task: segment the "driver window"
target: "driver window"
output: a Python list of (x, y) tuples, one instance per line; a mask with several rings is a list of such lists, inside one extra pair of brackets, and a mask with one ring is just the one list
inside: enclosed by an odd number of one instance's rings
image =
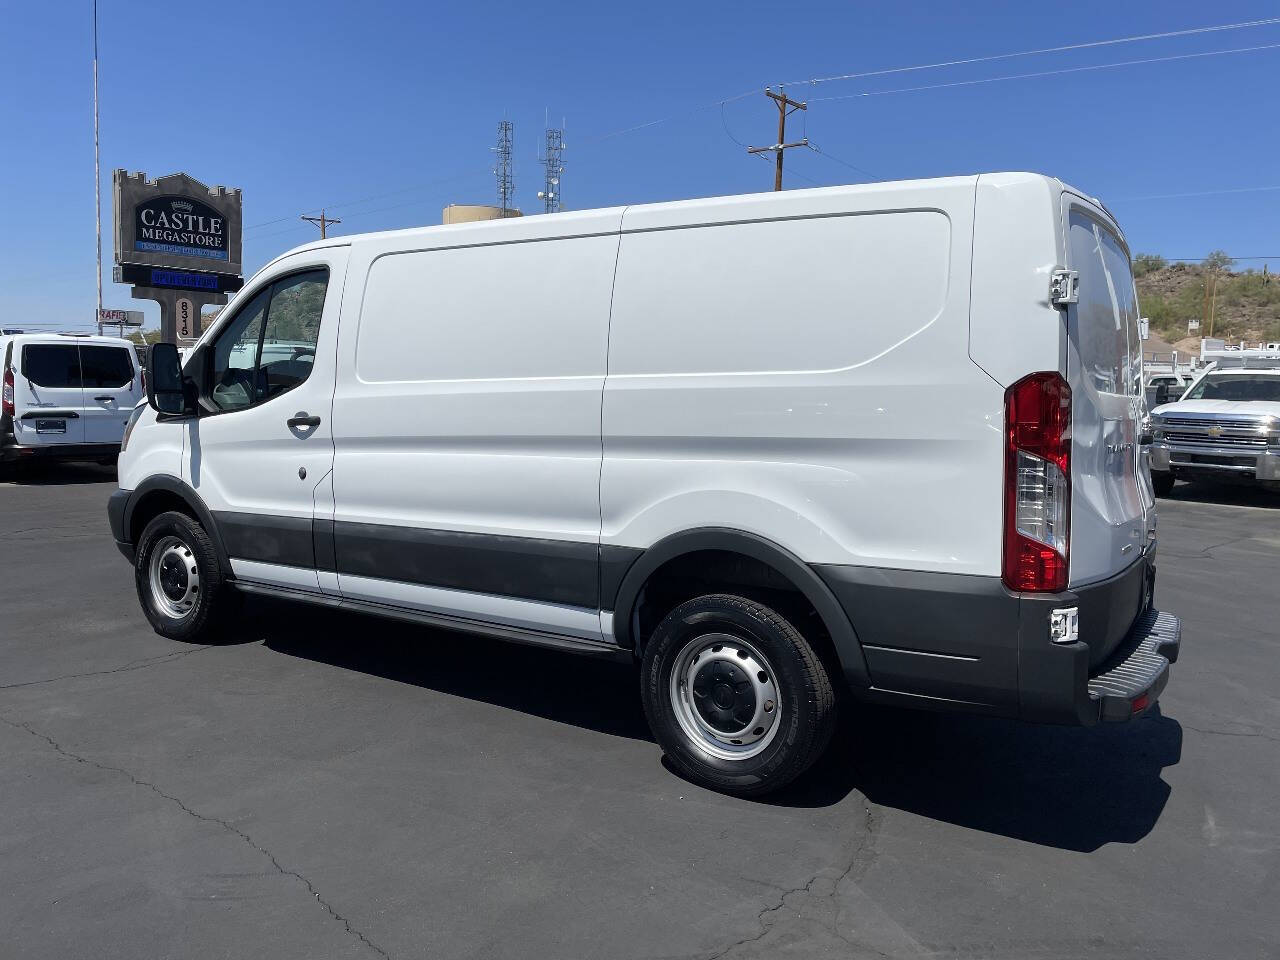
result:
[(218, 337), (213, 349), (212, 389), (209, 397), (215, 405), (223, 410), (241, 409), (252, 404), (254, 393), (254, 374), (258, 359), (258, 351), (269, 294), (269, 288), (260, 292)]
[(327, 270), (315, 270), (287, 276), (259, 292), (219, 335), (213, 346), (210, 401), (222, 411), (243, 409), (286, 392), (306, 380), (312, 370), (327, 284)]
[(260, 357), (257, 400), (265, 400), (291, 389), (306, 379), (312, 369), (327, 284), (327, 272), (315, 271), (286, 277), (274, 285)]

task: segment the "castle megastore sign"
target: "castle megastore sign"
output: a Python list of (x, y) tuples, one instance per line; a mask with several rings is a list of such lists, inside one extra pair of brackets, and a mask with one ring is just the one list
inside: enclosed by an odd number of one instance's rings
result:
[(227, 261), (229, 257), (225, 218), (211, 207), (195, 199), (175, 196), (159, 196), (140, 203), (135, 209), (134, 250)]

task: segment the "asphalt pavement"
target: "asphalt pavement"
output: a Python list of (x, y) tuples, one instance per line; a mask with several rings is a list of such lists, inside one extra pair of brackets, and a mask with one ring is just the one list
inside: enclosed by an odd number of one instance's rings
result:
[(850, 710), (827, 760), (787, 792), (762, 802), (729, 798), (689, 785), (665, 767), (643, 721), (635, 672), (622, 666), (461, 635), (274, 603), (252, 603), (227, 645), (180, 645), (153, 634), (140, 612), (129, 567), (112, 546), (104, 509), (115, 478), (107, 468), (65, 465), (29, 482), (0, 484), (0, 956), (24, 958), (578, 958), (915, 957), (1010, 958), (1256, 958), (1280, 956), (1280, 496), (1181, 484), (1161, 504), (1157, 604), (1183, 617), (1184, 648), (1156, 713), (1134, 723), (1087, 730), (867, 708)]

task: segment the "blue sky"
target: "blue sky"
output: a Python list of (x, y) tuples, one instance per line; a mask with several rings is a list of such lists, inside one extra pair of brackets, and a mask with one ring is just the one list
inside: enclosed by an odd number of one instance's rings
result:
[[(339, 233), (437, 223), (448, 202), (493, 202), (491, 142), (504, 114), (515, 124), (517, 206), (537, 210), (541, 171), (534, 160), (546, 116), (566, 119), (565, 206), (579, 208), (770, 189), (772, 169), (734, 142), (771, 143), (777, 114), (761, 93), (716, 106), (718, 100), (781, 81), (898, 67), (1280, 16), (1279, 3), (1094, 2), (844, 3), (603, 3), (269, 2), (201, 4), (100, 0), (100, 34), (105, 306), (137, 308), (126, 286), (111, 284), (111, 169), (121, 167), (157, 175), (183, 170), (208, 183), (240, 186), (244, 195), (246, 272), (318, 233), (296, 217), (324, 205), (343, 220)], [(1192, 258), (1219, 247), (1237, 256), (1280, 255), (1280, 189), (1151, 200), (1141, 197), (1280, 186), (1280, 134), (1274, 94), (1280, 49), (831, 101), (817, 98), (1280, 43), (1279, 25), (789, 88), (791, 95), (814, 100), (801, 129), (829, 155), (789, 151), (787, 186), (855, 182), (869, 178), (896, 179), (1001, 170), (1034, 170), (1057, 175), (1099, 196), (1116, 212), (1135, 250)], [(90, 2), (0, 0), (0, 323), (88, 327), (95, 307)], [(613, 132), (663, 118), (671, 119), (615, 136)]]

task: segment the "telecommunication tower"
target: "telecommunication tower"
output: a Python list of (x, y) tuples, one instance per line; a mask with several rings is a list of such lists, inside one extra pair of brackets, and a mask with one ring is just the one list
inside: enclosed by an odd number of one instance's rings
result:
[(512, 153), (512, 123), (508, 120), (499, 121), (497, 143), (494, 149), (496, 162), (494, 170), (497, 190), (497, 195), (503, 218), (507, 217), (512, 205), (512, 200), (514, 193), (514, 177)]
[(563, 157), (564, 144), (563, 140), (564, 128), (547, 128), (545, 135), (544, 154), (540, 161), (544, 167), (544, 189), (538, 193), (538, 197), (543, 200), (545, 213), (559, 212), (561, 208), (562, 179), (564, 170)]

